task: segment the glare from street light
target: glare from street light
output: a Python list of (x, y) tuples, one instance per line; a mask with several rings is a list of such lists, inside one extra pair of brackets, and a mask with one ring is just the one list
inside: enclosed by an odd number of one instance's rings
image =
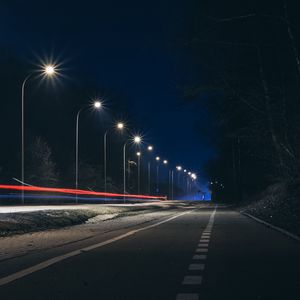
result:
[(188, 172), (188, 175), (191, 175), (191, 172)]
[(44, 68), (44, 73), (49, 76), (51, 76), (55, 74), (55, 67), (52, 65), (46, 65)]
[(158, 157), (157, 155), (156, 160), (159, 161), (160, 159), (159, 155)]
[(152, 151), (153, 150), (153, 146), (149, 145), (147, 149), (149, 150), (147, 151)]
[(94, 108), (98, 109), (101, 108), (102, 105), (100, 101), (96, 100), (98, 101), (94, 101)]
[(186, 171), (188, 170), (184, 169), (184, 173), (188, 172)]
[(141, 152), (137, 152), (136, 154), (137, 156), (141, 156)]
[(169, 161), (165, 160), (164, 159), (163, 164), (167, 164), (168, 162)]
[(120, 122), (118, 122), (117, 125), (117, 129), (118, 129), (122, 130), (124, 127), (124, 123)]
[(141, 142), (141, 137), (139, 136), (134, 136), (133, 141), (135, 142), (133, 143), (140, 144)]
[(182, 168), (181, 166), (177, 166), (176, 168), (179, 172), (180, 170), (181, 172)]

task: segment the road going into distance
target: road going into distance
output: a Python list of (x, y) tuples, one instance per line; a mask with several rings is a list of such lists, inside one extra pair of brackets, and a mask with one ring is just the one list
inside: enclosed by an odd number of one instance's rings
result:
[(147, 212), (60, 229), (2, 238), (0, 240), (0, 299), (115, 299), (176, 299), (180, 300), (213, 299), (296, 299), (300, 294), (299, 274), (300, 266), (300, 248), (298, 242), (231, 209), (222, 206), (188, 202), (182, 205), (172, 204), (167, 209), (157, 210), (151, 209)]

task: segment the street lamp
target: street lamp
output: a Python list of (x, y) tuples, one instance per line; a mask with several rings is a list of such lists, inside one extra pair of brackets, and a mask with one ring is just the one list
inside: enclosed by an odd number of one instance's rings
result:
[(182, 166), (178, 165), (180, 166), (176, 166), (176, 170), (178, 171), (177, 174), (177, 186), (180, 187), (180, 174), (182, 170)]
[[(109, 129), (105, 131), (104, 138), (104, 188), (105, 194), (107, 191), (107, 135), (110, 130)], [(123, 130), (125, 126), (123, 122), (118, 122), (115, 127), (119, 130), (121, 131)], [(100, 105), (99, 107), (101, 107), (101, 102)]]
[[(126, 141), (123, 146), (123, 198), (125, 204), (126, 185), (126, 148), (128, 141)], [(134, 136), (133, 136), (131, 140), (134, 144), (140, 144), (142, 140), (140, 136), (138, 135)]]
[(44, 68), (44, 74), (50, 76), (54, 75), (56, 72), (55, 67), (52, 65), (46, 65)]
[[(151, 179), (151, 162), (149, 159), (148, 164), (148, 195), (150, 195), (151, 185), (150, 181)], [(153, 146), (151, 145), (150, 144), (147, 148), (148, 151), (151, 152), (153, 151)]]
[(137, 152), (136, 154), (138, 157), (138, 166), (137, 164), (138, 170), (138, 194), (140, 194), (140, 166), (141, 152)]
[[(89, 107), (89, 106), (90, 105), (82, 107), (77, 113), (76, 122), (76, 141), (75, 148), (76, 146), (75, 161), (75, 181), (76, 191), (78, 188), (78, 164), (79, 148), (78, 143), (79, 145), (79, 118), (82, 111)], [(100, 109), (102, 105), (100, 101), (96, 100), (93, 103), (93, 107), (98, 110), (99, 109)], [(76, 203), (78, 202), (78, 198), (76, 193)]]
[(156, 194), (158, 194), (159, 190), (159, 165), (160, 157), (158, 156), (155, 158), (157, 162), (156, 169)]
[[(32, 77), (33, 73), (31, 73), (23, 80), (21, 90), (21, 128), (21, 170), (22, 186), (24, 186), (25, 178), (25, 173), (24, 169), (25, 165), (25, 139), (24, 120), (25, 122), (24, 113), (24, 108), (25, 88), (26, 84), (28, 80)], [(54, 76), (55, 72), (55, 66), (51, 65), (45, 65), (42, 70), (43, 74), (44, 74), (48, 77)], [(24, 204), (24, 190), (22, 190), (22, 204)]]

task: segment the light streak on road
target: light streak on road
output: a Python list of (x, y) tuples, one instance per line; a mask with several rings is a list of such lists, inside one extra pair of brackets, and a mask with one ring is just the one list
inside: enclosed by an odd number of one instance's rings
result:
[(121, 198), (125, 197), (130, 199), (134, 198), (135, 199), (153, 199), (166, 200), (166, 197), (160, 196), (136, 195), (138, 194), (124, 194), (112, 193), (98, 192), (78, 189), (56, 188), (42, 187), (32, 186), (10, 185), (0, 185), (0, 190), (4, 190), (9, 191), (7, 190), (16, 191), (40, 192), (55, 193), (74, 195), (86, 195), (103, 197), (114, 198)]

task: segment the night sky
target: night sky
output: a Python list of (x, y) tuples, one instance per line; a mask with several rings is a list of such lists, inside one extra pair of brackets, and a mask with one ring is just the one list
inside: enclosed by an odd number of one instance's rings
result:
[[(208, 143), (206, 136), (201, 136), (196, 128), (210, 126), (206, 111), (195, 106), (184, 104), (182, 87), (191, 77), (192, 66), (183, 48), (183, 39), (193, 5), (185, 6), (182, 1), (172, 1), (172, 5), (167, 1), (146, 3), (138, 1), (131, 2), (115, 1), (88, 1), (79, 3), (68, 1), (2, 1), (0, 13), (1, 47), (12, 50), (23, 57), (29, 63), (36, 63), (37, 57), (58, 57), (62, 67), (62, 73), (68, 77), (59, 81), (61, 85), (68, 81), (80, 81), (80, 78), (90, 79), (100, 90), (110, 90), (122, 97), (135, 120), (129, 120), (141, 133), (145, 133), (146, 140), (155, 145), (159, 153), (175, 164), (181, 164), (199, 172), (204, 162), (213, 155), (214, 151)], [(107, 108), (110, 109), (110, 97), (104, 93)]]

